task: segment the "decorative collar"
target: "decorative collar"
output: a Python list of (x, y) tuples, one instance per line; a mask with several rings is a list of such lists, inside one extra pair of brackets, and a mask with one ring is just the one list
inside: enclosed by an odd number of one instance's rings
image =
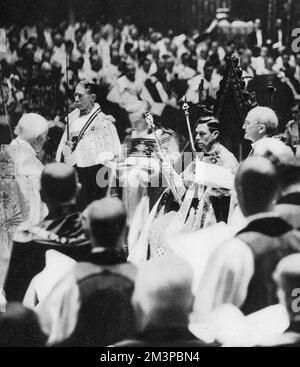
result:
[(97, 103), (95, 103), (92, 109), (88, 112), (79, 110), (79, 117), (88, 116), (90, 115), (100, 107), (101, 106)]
[(48, 220), (63, 217), (76, 213), (77, 213), (76, 205), (74, 204), (65, 204), (67, 205), (63, 205), (55, 210), (51, 211), (45, 219)]

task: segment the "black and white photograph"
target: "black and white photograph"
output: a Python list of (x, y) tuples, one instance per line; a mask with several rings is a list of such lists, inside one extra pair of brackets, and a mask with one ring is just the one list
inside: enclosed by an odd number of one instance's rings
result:
[(43, 347), (98, 347), (96, 362), (119, 366), (149, 362), (168, 362), (199, 365), (205, 348), (240, 347), (267, 348), (300, 347), (300, 0), (0, 0), (0, 347)]

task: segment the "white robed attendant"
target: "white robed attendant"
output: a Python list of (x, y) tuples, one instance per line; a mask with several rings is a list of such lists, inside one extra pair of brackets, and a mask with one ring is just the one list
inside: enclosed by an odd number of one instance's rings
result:
[(112, 116), (108, 116), (102, 112), (99, 104), (95, 102), (96, 95), (91, 88), (92, 83), (80, 82), (76, 88), (75, 95), (75, 101), (76, 109), (70, 113), (68, 118), (69, 128), (69, 142), (67, 135), (67, 128), (66, 128), (59, 145), (56, 156), (56, 161), (64, 161), (78, 167), (89, 167), (103, 163), (104, 153), (112, 153), (113, 156), (119, 156), (121, 147), (119, 138), (114, 124), (115, 120)]
[(68, 122), (57, 151), (56, 160), (59, 162), (63, 161), (77, 168), (79, 180), (82, 186), (81, 195), (79, 202), (79, 210), (84, 209), (89, 203), (106, 195), (107, 188), (109, 183), (106, 177), (107, 171), (107, 162), (119, 157), (121, 150), (121, 144), (114, 124), (115, 120), (112, 116), (108, 116), (101, 111), (101, 107), (95, 101), (97, 93), (97, 86), (93, 83), (82, 81), (77, 86), (75, 92), (75, 103), (76, 109), (69, 114)]
[(42, 150), (44, 144), (48, 138), (48, 122), (41, 116), (35, 113), (30, 113), (22, 116), (17, 125), (15, 131), (17, 137), (7, 146), (1, 151), (1, 168), (0, 191), (1, 191), (0, 202), (0, 287), (3, 285), (7, 270), (15, 231), (20, 224), (29, 226), (38, 224), (47, 214), (48, 210), (40, 197), (40, 178), (44, 166), (36, 155)]

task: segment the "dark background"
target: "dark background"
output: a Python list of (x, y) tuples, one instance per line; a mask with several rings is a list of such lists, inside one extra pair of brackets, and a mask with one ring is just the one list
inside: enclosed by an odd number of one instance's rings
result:
[(114, 21), (121, 17), (125, 19), (127, 15), (142, 30), (150, 26), (163, 31), (173, 28), (177, 33), (195, 28), (202, 30), (206, 28), (214, 17), (216, 8), (224, 6), (231, 7), (230, 20), (238, 19), (249, 20), (260, 17), (266, 30), (272, 28), (276, 17), (282, 17), (289, 28), (300, 26), (300, 0), (295, 0), (0, 0), (0, 23), (12, 22), (20, 24), (34, 22), (46, 16), (54, 23), (66, 18), (72, 8), (77, 19), (84, 18), (92, 22), (104, 16), (110, 21)]

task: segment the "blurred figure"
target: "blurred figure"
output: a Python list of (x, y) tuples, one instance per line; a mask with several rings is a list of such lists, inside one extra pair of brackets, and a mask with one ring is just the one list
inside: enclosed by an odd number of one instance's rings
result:
[(261, 47), (264, 45), (265, 41), (261, 26), (261, 19), (257, 18), (254, 23), (254, 28), (252, 32), (248, 35), (247, 42), (248, 46), (251, 50), (252, 51), (254, 56), (258, 56), (258, 53)]
[(300, 343), (299, 306), (300, 274), (299, 270), (300, 262), (300, 254), (294, 254), (285, 257), (279, 262), (273, 274), (273, 277), (277, 287), (277, 293), (280, 304), (283, 306), (286, 313), (286, 317), (289, 321), (289, 326), (284, 333), (261, 344), (258, 346), (267, 347), (299, 347)]
[(242, 77), (245, 78), (246, 85), (248, 84), (249, 80), (250, 79), (254, 77), (255, 73), (253, 68), (251, 64), (251, 58), (245, 55), (241, 57), (240, 61), (240, 65), (243, 73), (242, 72)]
[(275, 28), (274, 30), (270, 41), (273, 49), (276, 50), (280, 49), (285, 45), (286, 37), (285, 33), (283, 29), (283, 23), (281, 18), (277, 18), (275, 24)]
[(43, 333), (40, 327), (37, 315), (32, 310), (25, 307), (21, 304), (17, 303), (10, 303), (7, 307), (7, 311), (0, 314), (0, 347), (45, 347), (46, 337)]
[(132, 299), (137, 326), (137, 333), (134, 339), (125, 341), (115, 344), (116, 347), (200, 347), (208, 346), (202, 341), (198, 339), (188, 330), (189, 316), (193, 304), (192, 285), (193, 272), (189, 264), (179, 257), (174, 255), (167, 256), (153, 259), (143, 264), (139, 269), (136, 280), (134, 293)]
[(126, 63), (124, 70), (124, 75), (117, 79), (117, 83), (113, 87), (107, 96), (107, 99), (111, 102), (119, 104), (123, 108), (128, 111), (129, 109), (141, 99), (141, 94), (143, 89), (143, 85), (140, 80), (136, 80), (136, 69), (133, 63)]
[(280, 178), (281, 184), (281, 193), (279, 198), (275, 206), (275, 211), (291, 225), (295, 228), (300, 228), (300, 163), (298, 159), (291, 160), (291, 159), (285, 163), (281, 170)]
[(217, 248), (208, 261), (199, 289), (195, 306), (196, 312), (203, 316), (219, 305), (226, 303), (231, 303), (241, 308), (244, 313), (248, 314), (277, 303), (275, 285), (272, 279), (272, 273), (279, 261), (285, 256), (300, 251), (300, 232), (294, 229), (273, 210), (274, 203), (279, 193), (279, 179), (278, 172), (272, 163), (264, 157), (252, 157), (243, 162), (238, 169), (235, 179), (235, 184), (239, 205), (248, 222), (244, 228), (237, 233), (235, 237)]
[[(32, 278), (44, 268), (45, 264), (45, 254), (47, 250), (54, 249), (67, 255), (78, 261), (85, 257), (90, 249), (90, 245), (84, 232), (83, 225), (83, 219), (81, 213), (77, 210), (76, 205), (78, 194), (81, 187), (75, 169), (64, 163), (53, 163), (45, 166), (41, 178), (41, 188), (40, 192), (42, 201), (47, 205), (49, 212), (46, 218), (37, 225), (24, 229), (20, 228), (15, 234), (10, 263), (5, 284), (5, 290), (8, 301), (13, 300), (22, 300)], [(37, 296), (34, 303), (38, 303), (39, 300)]]
[(10, 143), (9, 147), (12, 151), (15, 169), (15, 173), (22, 193), (25, 201), (22, 216), (23, 221), (27, 221), (34, 225), (40, 222), (47, 212), (40, 199), (39, 191), (40, 187), (40, 179), (43, 168), (44, 167), (37, 155), (41, 152), (45, 143), (48, 139), (48, 123), (42, 116), (35, 113), (29, 113), (23, 115), (16, 126), (15, 131), (17, 137)]
[(268, 49), (267, 47), (263, 47), (260, 49), (260, 53), (253, 61), (254, 67), (257, 75), (264, 75), (266, 72), (266, 60), (269, 55), (268, 54)]
[(93, 249), (83, 262), (79, 262), (52, 290), (39, 307), (38, 312), (43, 329), (49, 337), (47, 344), (51, 345), (72, 346), (104, 346), (118, 341), (128, 337), (134, 333), (133, 313), (130, 301), (133, 290), (133, 281), (135, 277), (135, 269), (134, 265), (127, 263), (123, 245), (126, 221), (126, 212), (123, 204), (118, 198), (105, 198), (90, 204), (86, 211), (87, 228)]
[(290, 325), (287, 331), (282, 335), (272, 342), (269, 343), (269, 346), (300, 346), (300, 325), (299, 321), (300, 317), (299, 302), (300, 278), (300, 254), (293, 254), (282, 259), (277, 266), (273, 275), (275, 282), (276, 280), (278, 298), (281, 304), (285, 306), (290, 321)]

